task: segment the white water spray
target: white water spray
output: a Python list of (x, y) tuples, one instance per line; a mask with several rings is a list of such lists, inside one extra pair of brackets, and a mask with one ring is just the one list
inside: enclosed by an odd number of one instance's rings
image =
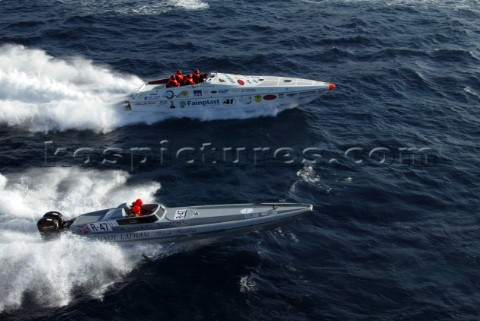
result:
[(134, 2), (127, 0), (83, 0), (80, 2), (76, 0), (62, 0), (62, 3), (68, 7), (74, 12), (79, 11), (83, 14), (103, 14), (113, 12), (122, 15), (159, 15), (174, 10), (184, 10), (188, 11), (205, 10), (209, 8), (209, 4), (207, 2), (200, 0), (145, 0), (138, 2)]
[(70, 218), (82, 213), (108, 207), (114, 207), (123, 202), (127, 202), (140, 197), (147, 202), (154, 201), (153, 195), (161, 186), (157, 183), (150, 183), (142, 185), (128, 186), (129, 175), (121, 171), (109, 171), (87, 170), (72, 168), (38, 168), (16, 175), (0, 175), (0, 262), (0, 312), (21, 309), (25, 296), (44, 306), (62, 306), (70, 303), (77, 289), (93, 297), (101, 298), (110, 285), (120, 280), (141, 261), (141, 255), (146, 249), (142, 246), (126, 248), (113, 244), (83, 239), (77, 236), (66, 234), (56, 240), (48, 242), (42, 241), (36, 228), (36, 222), (46, 211), (57, 210)]
[(121, 108), (121, 102), (128, 98), (128, 94), (143, 83), (137, 76), (117, 74), (105, 67), (94, 65), (91, 61), (78, 57), (62, 60), (56, 59), (48, 55), (43, 50), (31, 49), (16, 45), (3, 45), (0, 49), (0, 122), (8, 125), (25, 127), (32, 131), (42, 131), (76, 129), (90, 129), (96, 131), (108, 131), (124, 125), (141, 121), (138, 117), (129, 113)]

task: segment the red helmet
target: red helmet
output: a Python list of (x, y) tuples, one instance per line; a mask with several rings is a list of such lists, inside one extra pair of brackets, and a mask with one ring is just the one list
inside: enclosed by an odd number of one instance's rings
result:
[(176, 74), (177, 72), (177, 74), (181, 74), (181, 70), (177, 70)]
[(141, 206), (143, 203), (144, 202), (140, 199), (138, 199), (134, 202), (135, 204), (136, 205)]
[(131, 212), (135, 214), (141, 213), (141, 207), (138, 205), (136, 205), (132, 207)]

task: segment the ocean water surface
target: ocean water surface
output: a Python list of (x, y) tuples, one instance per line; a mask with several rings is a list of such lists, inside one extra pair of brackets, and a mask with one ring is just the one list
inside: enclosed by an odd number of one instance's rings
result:
[[(0, 320), (478, 320), (480, 316), (480, 216), (479, 212), (480, 64), (480, 1), (396, 0), (300, 0), (234, 1), (200, 0), (24, 1), (0, 0)], [(235, 237), (208, 244), (121, 247), (115, 244), (86, 241), (69, 235), (45, 244), (36, 230), (36, 221), (47, 211), (57, 209), (69, 217), (139, 198), (172, 206), (273, 201), (313, 203), (314, 212), (275, 230)], [(129, 112), (122, 107), (129, 94), (145, 81), (181, 69), (185, 72), (194, 68), (229, 73), (302, 77), (335, 83), (337, 89), (308, 104), (279, 113), (251, 115), (233, 113), (225, 120), (208, 113), (199, 119), (168, 119)], [(246, 151), (238, 162), (212, 152), (232, 148)], [(103, 162), (106, 151), (114, 148), (120, 156), (115, 164)], [(174, 156), (185, 146), (194, 149), (193, 160)], [(273, 156), (282, 147), (292, 151), (288, 161)], [(163, 147), (173, 156), (163, 163), (159, 156)], [(89, 155), (74, 152), (88, 147)], [(146, 160), (140, 150), (152, 151)]]

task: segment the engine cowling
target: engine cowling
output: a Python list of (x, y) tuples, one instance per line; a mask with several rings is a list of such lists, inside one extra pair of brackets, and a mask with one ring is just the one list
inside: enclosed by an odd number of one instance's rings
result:
[(37, 222), (37, 227), (40, 233), (41, 237), (45, 240), (50, 240), (54, 238), (58, 237), (64, 226), (65, 222), (61, 213), (53, 211), (45, 213), (43, 217)]

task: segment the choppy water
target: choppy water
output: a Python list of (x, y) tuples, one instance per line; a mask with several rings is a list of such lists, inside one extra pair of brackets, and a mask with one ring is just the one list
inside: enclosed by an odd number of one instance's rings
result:
[[(448, 1), (427, 0), (239, 1), (196, 0), (128, 1), (2, 1), (0, 7), (0, 316), (2, 320), (383, 320), (477, 320), (480, 315), (480, 256), (479, 176), (480, 72), (480, 2), (476, 0)], [(48, 244), (41, 242), (34, 224), (45, 211), (55, 209), (72, 216), (139, 197), (171, 206), (284, 200), (314, 204), (314, 213), (294, 223), (266, 233), (241, 236), (217, 244), (195, 245), (190, 248), (142, 246), (123, 248), (110, 244), (89, 242), (69, 236)], [(195, 68), (243, 74), (291, 75), (336, 83), (336, 90), (309, 104), (275, 115), (246, 119), (241, 113), (220, 121), (210, 114), (199, 120), (168, 120), (129, 113), (120, 107), (127, 95), (145, 80), (179, 69)], [(245, 150), (238, 163), (211, 150)], [(193, 147), (193, 164), (175, 154), (184, 147)], [(287, 159), (273, 156), (282, 147), (293, 152)], [(156, 258), (151, 262), (141, 259), (144, 252)], [(116, 154), (116, 164), (102, 161), (112, 159), (112, 149)], [(162, 147), (171, 156), (162, 162)]]

